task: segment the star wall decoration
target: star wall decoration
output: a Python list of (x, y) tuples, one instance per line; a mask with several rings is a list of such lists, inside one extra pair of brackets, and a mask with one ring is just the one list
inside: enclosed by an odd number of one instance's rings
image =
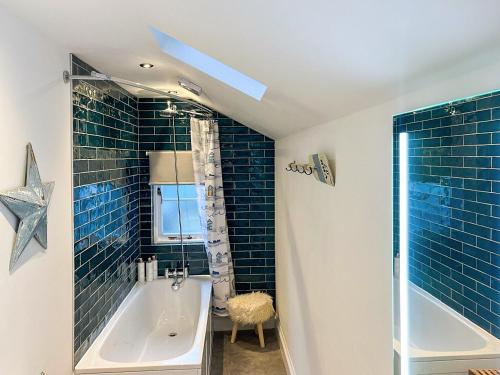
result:
[(27, 160), (26, 179), (25, 186), (9, 191), (0, 194), (0, 200), (20, 221), (17, 230), (17, 235), (11, 255), (9, 269), (12, 273), (16, 264), (26, 247), (34, 236), (43, 248), (47, 249), (47, 212), (55, 182), (42, 183), (32, 146), (29, 142), (27, 146)]

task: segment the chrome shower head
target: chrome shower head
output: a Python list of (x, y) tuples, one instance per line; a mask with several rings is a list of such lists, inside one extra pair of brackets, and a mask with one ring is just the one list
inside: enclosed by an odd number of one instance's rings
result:
[(160, 116), (165, 117), (171, 117), (174, 115), (178, 114), (177, 106), (174, 104), (172, 104), (170, 100), (168, 101), (167, 102), (167, 106), (164, 110), (160, 111)]

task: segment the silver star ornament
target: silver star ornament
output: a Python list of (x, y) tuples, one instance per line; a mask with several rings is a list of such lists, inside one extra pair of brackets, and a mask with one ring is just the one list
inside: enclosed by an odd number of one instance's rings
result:
[(42, 183), (32, 146), (29, 142), (27, 146), (27, 160), (26, 179), (25, 186), (9, 191), (0, 194), (0, 200), (20, 221), (18, 226), (16, 239), (12, 251), (10, 261), (9, 270), (13, 271), (17, 262), (21, 256), (26, 247), (34, 236), (45, 250), (47, 247), (47, 213), (50, 200), (55, 184), (54, 182)]

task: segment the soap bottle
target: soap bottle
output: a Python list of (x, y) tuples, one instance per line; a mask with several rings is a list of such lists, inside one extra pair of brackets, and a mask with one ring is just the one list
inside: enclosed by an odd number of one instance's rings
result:
[(153, 275), (153, 278), (154, 280), (158, 278), (158, 259), (157, 261), (156, 256), (152, 256)]
[(148, 258), (146, 265), (146, 281), (149, 282), (153, 281), (153, 264), (151, 258)]
[(144, 283), (145, 281), (145, 264), (142, 259), (143, 258), (139, 258), (137, 263), (138, 281), (140, 283)]

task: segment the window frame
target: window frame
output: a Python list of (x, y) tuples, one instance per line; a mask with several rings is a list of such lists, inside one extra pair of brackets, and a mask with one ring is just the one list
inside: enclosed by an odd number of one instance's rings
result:
[[(158, 192), (161, 186), (170, 185), (176, 185), (174, 184), (155, 184), (151, 186), (151, 199), (152, 221), (152, 241), (154, 245), (177, 244), (181, 244), (181, 235), (173, 236), (164, 235), (161, 230), (163, 227), (162, 202), (162, 196)], [(203, 244), (204, 242), (201, 232), (199, 236), (183, 235), (182, 242), (188, 244)], [(184, 185), (195, 185), (193, 184), (181, 184)]]

